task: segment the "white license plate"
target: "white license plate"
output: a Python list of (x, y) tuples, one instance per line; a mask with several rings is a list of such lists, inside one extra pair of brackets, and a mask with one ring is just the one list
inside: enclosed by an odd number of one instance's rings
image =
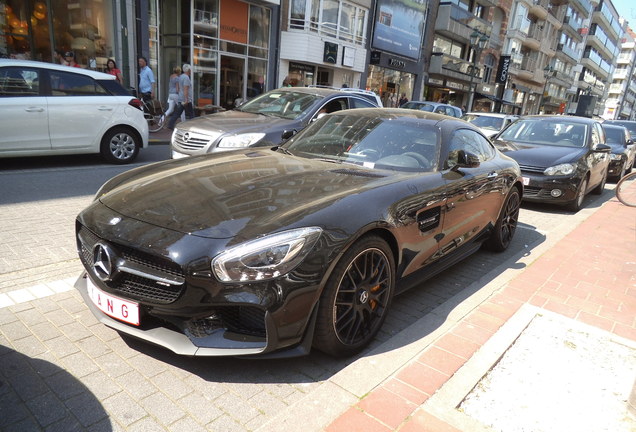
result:
[(522, 181), (524, 186), (528, 186), (530, 183), (530, 178), (526, 177), (522, 177)]
[(87, 288), (88, 294), (93, 303), (104, 313), (112, 317), (130, 324), (137, 326), (139, 325), (139, 307), (138, 303), (125, 300), (111, 295), (104, 292), (95, 286), (91, 279), (87, 275)]

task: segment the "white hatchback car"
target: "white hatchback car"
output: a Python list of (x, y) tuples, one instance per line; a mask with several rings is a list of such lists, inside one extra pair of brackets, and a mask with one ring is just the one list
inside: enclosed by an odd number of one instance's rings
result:
[(0, 59), (0, 139), (0, 157), (13, 157), (99, 153), (109, 162), (117, 164), (131, 163), (136, 157), (140, 149), (148, 146), (148, 126), (143, 114), (141, 101), (135, 98), (116, 81), (114, 76), (90, 70), (34, 61)]
[(467, 121), (478, 127), (486, 136), (490, 138), (497, 134), (511, 123), (517, 120), (519, 116), (499, 113), (479, 112), (468, 112), (461, 118)]

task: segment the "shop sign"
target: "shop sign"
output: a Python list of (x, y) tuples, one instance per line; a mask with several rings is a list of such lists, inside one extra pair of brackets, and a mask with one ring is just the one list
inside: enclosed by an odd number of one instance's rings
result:
[(355, 48), (343, 46), (343, 51), (342, 64), (343, 66), (352, 67), (354, 66), (355, 52)]
[(426, 22), (428, 2), (418, 1), (377, 0), (376, 4), (374, 28), (371, 47), (418, 61), (420, 54), (420, 48), (422, 44), (422, 29), (426, 27)]
[(224, 40), (245, 44), (247, 44), (248, 26), (248, 8), (249, 8), (248, 4), (237, 0), (224, 0), (220, 6), (220, 38)]
[(405, 61), (394, 58), (389, 58), (388, 61), (388, 65), (395, 68), (399, 69), (403, 69), (406, 67), (406, 63)]
[(496, 77), (495, 82), (501, 84), (506, 82), (508, 78), (509, 67), (511, 60), (511, 55), (502, 55), (500, 57)]
[(375, 65), (380, 64), (381, 60), (381, 52), (379, 51), (371, 51), (370, 62), (370, 64)]
[(444, 85), (444, 81), (441, 79), (428, 78), (430, 79), (428, 81), (429, 85), (433, 85), (442, 86)]
[(464, 86), (463, 84), (454, 82), (447, 80), (446, 82), (446, 86), (450, 88), (461, 90), (464, 90)]
[(338, 47), (337, 43), (328, 42), (324, 42), (323, 61), (326, 63), (337, 64)]
[(293, 70), (313, 73), (315, 68), (314, 67), (314, 66), (293, 62), (289, 62), (289, 70)]

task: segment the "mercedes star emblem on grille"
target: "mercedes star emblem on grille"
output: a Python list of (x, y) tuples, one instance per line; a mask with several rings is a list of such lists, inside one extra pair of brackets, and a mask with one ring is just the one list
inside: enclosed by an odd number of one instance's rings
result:
[(93, 263), (92, 267), (94, 272), (99, 279), (103, 281), (110, 281), (115, 270), (113, 267), (113, 252), (111, 248), (102, 243), (97, 243), (93, 249)]

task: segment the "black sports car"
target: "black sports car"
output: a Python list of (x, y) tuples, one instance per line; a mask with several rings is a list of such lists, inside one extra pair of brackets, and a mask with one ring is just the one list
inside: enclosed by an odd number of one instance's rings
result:
[(477, 250), (483, 243), (494, 252), (507, 249), (515, 232), (523, 187), (518, 164), (500, 153), (473, 125), (447, 116), (411, 110), (374, 108), (343, 111), (326, 115), (280, 147), (248, 149), (163, 162), (135, 169), (111, 179), (100, 189), (94, 202), (78, 215), (76, 226), (78, 251), (86, 271), (75, 284), (94, 314), (104, 323), (124, 333), (167, 347), (180, 355), (228, 355), (294, 356), (308, 353), (313, 346), (333, 355), (352, 355), (368, 344), (382, 325), (395, 294), (426, 279)]
[(565, 205), (572, 211), (578, 211), (582, 206), (585, 195), (589, 192), (601, 194), (604, 188), (608, 174), (610, 146), (606, 145), (606, 139), (601, 123), (593, 119), (581, 117), (554, 115), (524, 116), (494, 137), (494, 143), (499, 149), (519, 163), (525, 184), (523, 200), (554, 204)]

